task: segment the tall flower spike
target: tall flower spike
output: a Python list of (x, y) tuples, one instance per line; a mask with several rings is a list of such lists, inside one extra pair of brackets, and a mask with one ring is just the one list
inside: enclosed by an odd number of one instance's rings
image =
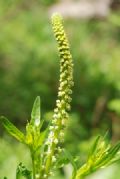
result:
[(63, 21), (62, 16), (57, 13), (55, 13), (52, 17), (52, 25), (55, 37), (58, 43), (58, 48), (60, 56), (60, 78), (59, 83), (60, 81), (58, 92), (58, 98), (56, 101), (56, 108), (54, 109), (54, 113), (53, 117), (52, 124), (49, 129), (50, 132), (49, 133), (48, 138), (46, 143), (47, 147), (47, 150), (45, 159), (44, 163), (45, 162), (46, 169), (45, 171), (47, 175), (49, 174), (51, 166), (54, 166), (54, 163), (57, 156), (57, 153), (61, 151), (59, 145), (60, 143), (64, 141), (64, 128), (65, 128), (68, 117), (68, 113), (67, 113), (70, 109), (70, 103), (72, 99), (71, 98), (72, 91), (71, 89), (73, 85), (73, 68), (72, 57), (69, 49), (69, 45), (65, 32), (64, 33)]

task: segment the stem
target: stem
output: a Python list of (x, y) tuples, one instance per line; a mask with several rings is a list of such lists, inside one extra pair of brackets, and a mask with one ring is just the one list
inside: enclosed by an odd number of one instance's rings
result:
[(35, 179), (36, 174), (35, 165), (35, 158), (34, 153), (35, 152), (31, 151), (32, 160), (32, 164), (33, 174), (33, 179)]
[(33, 177), (33, 179), (43, 179), (42, 176), (41, 170), (40, 169), (40, 164), (41, 166), (40, 162), (39, 158), (40, 160), (40, 155), (38, 151), (36, 149), (36, 151), (33, 149), (29, 150), (31, 151), (32, 165)]
[(54, 151), (56, 146), (54, 143), (52, 146), (52, 152), (49, 156), (46, 161), (46, 174), (48, 175), (52, 162), (52, 156), (54, 155)]
[[(56, 161), (56, 155), (58, 153), (58, 149), (57, 146), (60, 146), (58, 145), (64, 141), (62, 139), (64, 138), (63, 134), (61, 138), (60, 133), (64, 134), (64, 130), (68, 119), (68, 113), (67, 113), (70, 109), (70, 103), (72, 99), (71, 98), (72, 91), (71, 89), (73, 85), (73, 70), (72, 57), (69, 49), (69, 45), (66, 34), (65, 34), (64, 30), (62, 17), (58, 14), (54, 14), (52, 17), (52, 25), (55, 36), (58, 43), (58, 47), (60, 56), (60, 80), (58, 92), (58, 98), (56, 102), (56, 107), (54, 110), (53, 120), (51, 125), (52, 129), (49, 130), (48, 141), (48, 143), (47, 143), (49, 151), (47, 152), (48, 154), (46, 158), (45, 165), (45, 171), (48, 177), (51, 168), (55, 165), (54, 164), (55, 161), (52, 161), (52, 156), (53, 158), (54, 156)], [(51, 131), (53, 135), (51, 137)], [(52, 142), (51, 140), (52, 138)]]

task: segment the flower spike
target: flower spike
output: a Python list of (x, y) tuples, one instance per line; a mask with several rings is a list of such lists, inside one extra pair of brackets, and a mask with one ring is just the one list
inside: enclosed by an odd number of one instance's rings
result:
[(46, 174), (48, 174), (50, 169), (51, 163), (54, 167), (55, 160), (56, 162), (57, 153), (59, 153), (60, 149), (60, 142), (61, 144), (64, 140), (64, 129), (66, 125), (67, 120), (69, 116), (68, 115), (68, 111), (69, 111), (71, 107), (70, 106), (72, 90), (71, 89), (73, 85), (73, 67), (72, 58), (69, 48), (70, 50), (69, 45), (66, 34), (65, 33), (63, 25), (63, 20), (60, 14), (56, 13), (52, 16), (52, 25), (55, 37), (58, 44), (58, 48), (60, 56), (60, 76), (58, 92), (58, 98), (56, 101), (56, 108), (54, 109), (54, 113), (51, 126), (50, 125), (49, 131), (50, 131), (46, 142), (47, 148), (47, 154), (45, 162), (46, 170)]

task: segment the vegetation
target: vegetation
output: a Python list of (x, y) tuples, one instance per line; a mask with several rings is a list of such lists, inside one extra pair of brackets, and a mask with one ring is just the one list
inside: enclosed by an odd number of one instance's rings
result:
[(72, 57), (69, 50), (69, 46), (66, 35), (64, 31), (62, 19), (59, 14), (54, 14), (52, 18), (52, 22), (53, 28), (58, 45), (59, 49), (60, 57), (60, 84), (58, 90), (58, 98), (56, 101), (56, 108), (54, 109), (53, 118), (47, 128), (41, 131), (43, 124), (43, 120), (41, 121), (40, 103), (40, 99), (41, 98), (37, 97), (34, 103), (31, 115), (31, 120), (27, 122), (26, 129), (26, 135), (17, 128), (5, 117), (1, 117), (1, 121), (6, 130), (13, 136), (18, 140), (28, 146), (30, 151), (32, 162), (32, 171), (28, 170), (22, 163), (19, 164), (16, 171), (16, 179), (21, 179), (19, 178), (24, 177), (27, 179), (39, 179), (48, 178), (53, 174), (56, 169), (60, 168), (69, 163), (73, 166), (73, 170), (71, 178), (74, 179), (82, 179), (93, 172), (99, 169), (107, 166), (120, 160), (119, 152), (120, 146), (120, 142), (115, 145), (111, 147), (110, 143), (107, 143), (105, 138), (98, 136), (95, 141), (92, 147), (88, 157), (87, 162), (83, 165), (81, 167), (78, 160), (76, 163), (74, 157), (65, 149), (61, 147), (64, 140), (64, 129), (66, 126), (69, 117), (67, 112), (70, 108), (71, 97), (70, 96), (72, 93), (71, 87), (73, 86), (73, 70)]
[[(120, 114), (119, 110), (120, 88), (120, 79), (119, 70), (120, 62), (119, 58), (120, 54), (120, 33), (119, 29), (120, 25), (119, 10), (114, 9), (105, 19), (88, 19), (84, 20), (78, 19), (65, 19), (66, 30), (70, 40), (72, 54), (74, 62), (74, 84), (71, 104), (72, 106), (72, 110), (69, 114), (70, 120), (68, 120), (65, 135), (65, 140), (62, 146), (64, 148), (72, 154), (79, 169), (87, 161), (87, 157), (89, 154), (89, 150), (99, 134), (104, 135), (108, 131), (107, 140), (111, 140), (113, 146), (120, 138)], [(59, 64), (55, 41), (53, 37), (52, 29), (49, 23), (48, 13), (50, 7), (45, 4), (47, 0), (43, 2), (39, 0), (35, 1), (31, 0), (27, 1), (11, 0), (0, 0), (0, 22), (1, 26), (0, 35), (0, 116), (2, 115), (6, 116), (25, 134), (24, 126), (30, 118), (29, 114), (34, 100), (36, 96), (41, 96), (41, 104), (42, 108), (41, 119), (44, 120), (42, 131), (46, 128), (53, 116), (53, 111), (51, 110), (55, 107), (55, 103), (57, 96), (58, 83), (59, 75)], [(0, 124), (0, 178), (2, 178), (6, 175), (10, 179), (14, 179), (16, 166), (21, 162), (28, 168), (32, 168), (27, 146), (17, 142), (8, 136)], [(94, 179), (120, 179), (120, 174), (119, 170), (120, 166), (120, 162), (116, 164), (101, 170), (98, 172), (93, 174), (90, 178)], [(63, 168), (54, 172), (55, 176), (52, 176), (52, 179), (65, 179), (70, 178), (71, 170), (72, 170), (70, 165), (65, 165)]]

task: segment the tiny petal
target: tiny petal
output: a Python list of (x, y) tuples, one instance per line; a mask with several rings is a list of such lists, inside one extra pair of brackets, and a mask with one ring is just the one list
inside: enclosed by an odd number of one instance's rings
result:
[(54, 140), (55, 145), (56, 144), (58, 144), (58, 139), (56, 137)]
[(52, 156), (52, 162), (56, 162), (56, 157), (54, 156)]

